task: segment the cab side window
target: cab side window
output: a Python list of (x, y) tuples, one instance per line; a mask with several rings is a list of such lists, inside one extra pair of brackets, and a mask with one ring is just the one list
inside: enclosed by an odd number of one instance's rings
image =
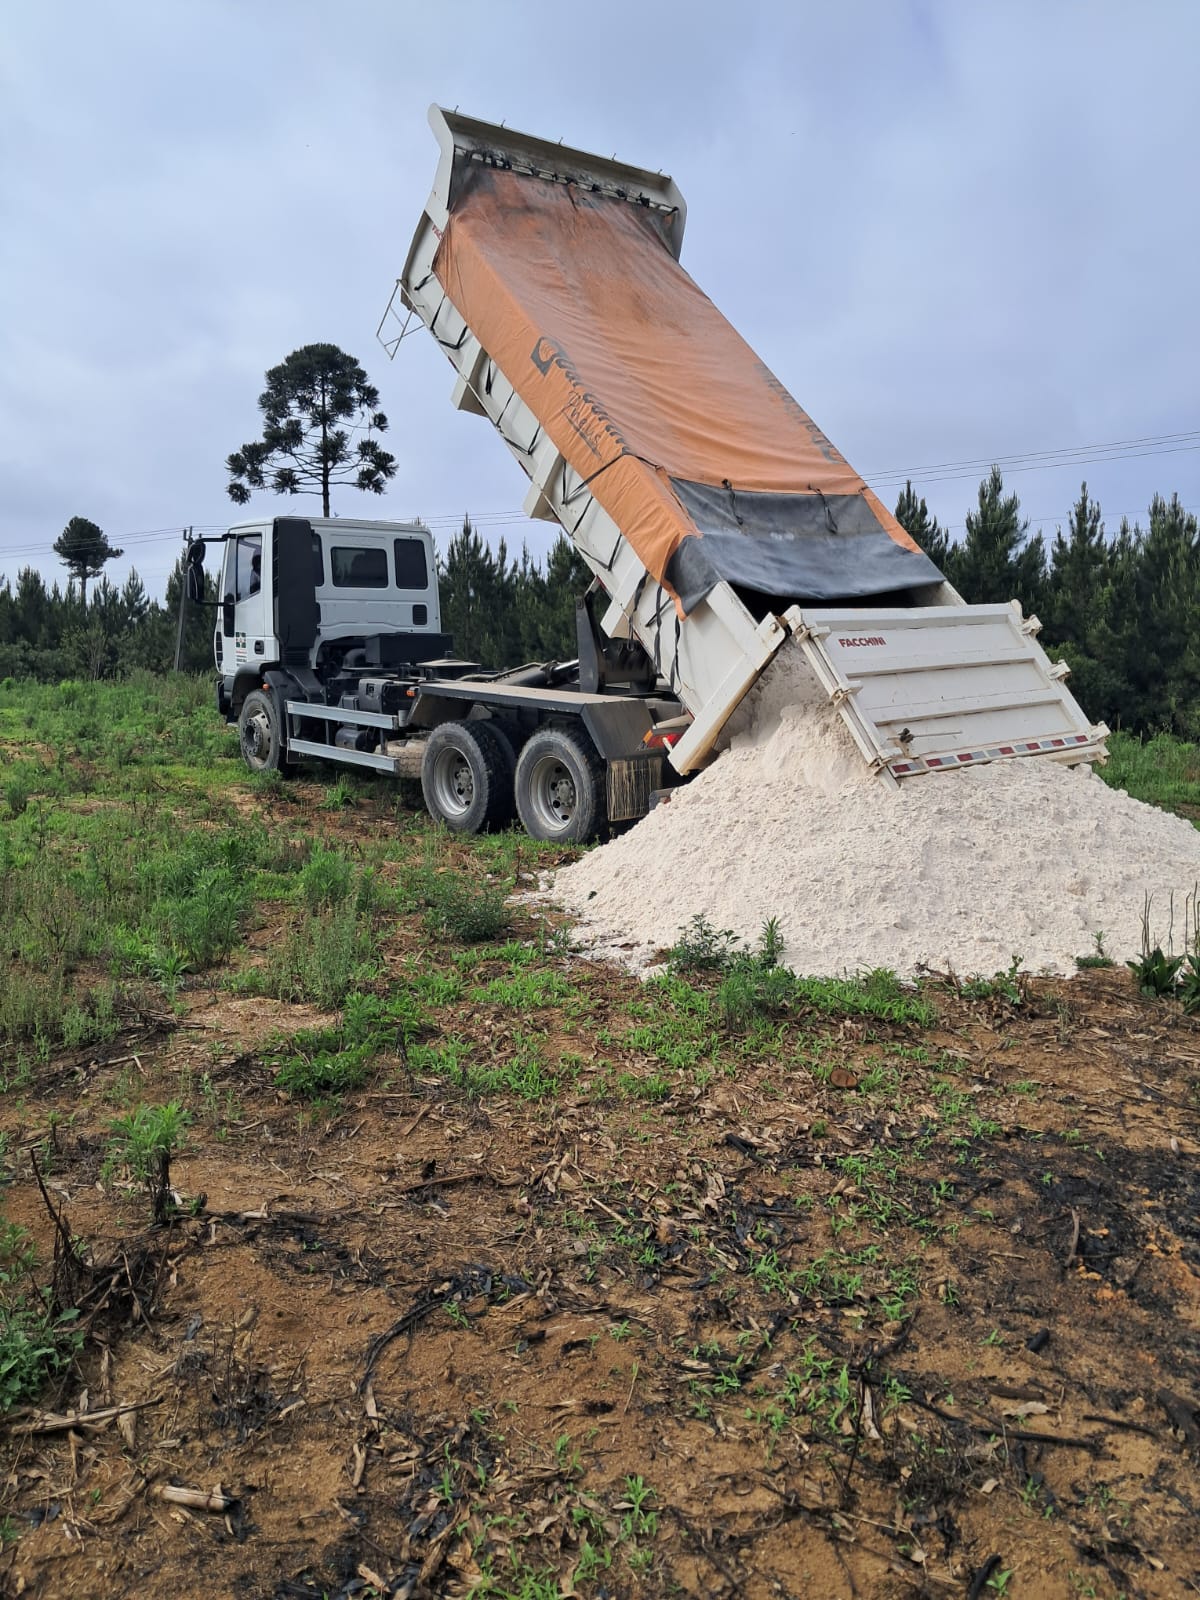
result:
[(329, 548), (333, 583), (335, 587), (386, 588), (388, 584), (386, 550), (379, 547), (351, 547), (334, 545)]
[(401, 589), (424, 590), (428, 588), (428, 573), (425, 543), (419, 539), (397, 538), (394, 542), (394, 557), (397, 587)]
[(262, 536), (258, 533), (239, 537), (237, 543), (235, 577), (235, 599), (240, 601), (259, 593), (261, 586)]

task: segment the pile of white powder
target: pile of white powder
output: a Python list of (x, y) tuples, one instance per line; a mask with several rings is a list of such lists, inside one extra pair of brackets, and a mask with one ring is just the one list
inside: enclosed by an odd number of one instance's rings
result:
[(797, 649), (788, 645), (735, 715), (724, 751), (713, 764), (632, 829), (556, 875), (551, 898), (580, 918), (583, 939), (637, 967), (671, 944), (697, 914), (753, 944), (766, 918), (777, 917), (785, 942), (784, 961), (799, 973), (819, 975), (886, 967), (908, 976), (924, 966), (966, 974), (994, 974), (1018, 956), (1025, 970), (1071, 973), (1102, 931), (1106, 951), (1118, 960), (1139, 953), (1144, 899), (1150, 895), (1152, 935), (1166, 946), (1170, 900), (1174, 899), (1174, 948), (1182, 943), (1185, 900), (1200, 879), (1200, 829), (1113, 789), (1085, 768), (1069, 769), (1045, 758), (1021, 759), (905, 779), (897, 790), (872, 776), (838, 715), (823, 697)]

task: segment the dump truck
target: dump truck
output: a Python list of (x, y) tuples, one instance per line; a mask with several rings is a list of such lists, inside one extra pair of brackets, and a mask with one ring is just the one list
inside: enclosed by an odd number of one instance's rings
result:
[[(252, 766), (312, 757), (420, 778), (427, 807), (451, 827), (469, 831), (517, 816), (535, 838), (583, 839), (645, 812), (663, 788), (709, 762), (733, 711), (789, 639), (802, 653), (872, 770), (886, 783), (981, 761), (1048, 758), (1075, 763), (1103, 758), (1106, 728), (1089, 722), (1017, 605), (968, 605), (680, 264), (687, 207), (672, 178), (434, 107), (429, 118), (441, 151), (433, 186), (378, 332), (390, 356), (424, 326), (454, 368), (453, 405), (490, 421), (527, 478), (526, 516), (559, 524), (593, 575), (578, 609), (578, 657), (493, 671), (456, 658), (439, 628), (432, 546), (419, 526), (283, 518), (228, 534), (216, 648), (224, 652), (219, 699)], [(261, 590), (238, 585), (241, 543), (258, 533)], [(416, 589), (404, 554), (405, 539), (423, 547), (425, 588)], [(356, 559), (375, 574), (365, 589), (351, 577)], [(257, 633), (244, 627), (254, 600)]]
[[(516, 815), (531, 836), (544, 840), (589, 840), (613, 822), (640, 817), (670, 778), (665, 752), (687, 718), (684, 706), (661, 684), (642, 651), (600, 637), (591, 593), (577, 603), (578, 656), (562, 662), (534, 662), (505, 670), (489, 670), (453, 655), (441, 622), (433, 535), (421, 524), (330, 518), (276, 517), (239, 524), (215, 541), (224, 545), (214, 637), (218, 710), (238, 731), (243, 759), (253, 772), (284, 772), (305, 757), (420, 782), (427, 810), (454, 831), (472, 833), (505, 825)], [(188, 548), (188, 593), (200, 596), (206, 540)]]

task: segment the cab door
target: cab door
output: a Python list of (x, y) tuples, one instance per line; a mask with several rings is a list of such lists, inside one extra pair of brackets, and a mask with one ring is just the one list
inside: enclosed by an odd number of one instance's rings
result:
[(227, 542), (222, 594), (224, 603), (222, 620), (223, 650), (227, 673), (230, 669), (235, 673), (246, 666), (266, 660), (270, 633), (270, 588), (266, 565), (269, 559), (262, 530), (242, 532)]

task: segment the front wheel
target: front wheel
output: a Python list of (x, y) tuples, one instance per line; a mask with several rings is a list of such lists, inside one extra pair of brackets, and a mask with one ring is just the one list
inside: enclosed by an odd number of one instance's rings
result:
[(478, 720), (440, 724), (428, 737), (421, 767), (421, 785), (428, 812), (454, 832), (471, 834), (503, 826), (513, 815), (513, 776), (515, 761), (510, 742), (491, 722)]
[(516, 768), (515, 793), (517, 812), (526, 831), (535, 839), (552, 842), (585, 842), (602, 833), (608, 819), (605, 765), (584, 732), (571, 728), (546, 728), (534, 734), (524, 745)]
[(275, 700), (267, 694), (257, 690), (248, 694), (242, 706), (238, 721), (239, 742), (244, 761), (252, 772), (283, 771), (285, 762), (285, 741), (279, 713)]

